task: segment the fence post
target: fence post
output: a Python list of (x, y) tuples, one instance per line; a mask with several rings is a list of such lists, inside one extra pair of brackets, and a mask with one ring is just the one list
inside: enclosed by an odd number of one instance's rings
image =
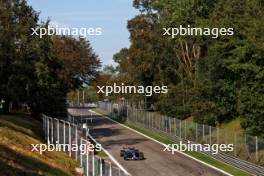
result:
[(53, 145), (53, 132), (54, 134), (53, 129), (54, 131), (53, 126), (53, 118), (51, 118), (51, 142)]
[[(88, 154), (86, 150), (85, 154), (86, 156), (86, 176), (89, 176), (89, 152)], [(87, 140), (86, 142), (85, 140), (86, 144), (84, 145), (87, 145)]]
[(180, 121), (180, 139), (182, 139), (182, 122), (181, 124), (182, 121), (180, 119), (179, 123)]
[(47, 141), (48, 135), (47, 136), (48, 132), (47, 134), (48, 129), (48, 125), (47, 127), (48, 119), (46, 115), (45, 117), (45, 138)]
[(66, 133), (65, 135), (66, 131), (65, 127), (66, 129), (65, 125), (65, 121), (63, 119), (63, 125), (64, 123), (63, 130), (64, 130), (63, 133), (63, 143), (65, 146), (66, 142)]
[(45, 137), (45, 128), (44, 115), (40, 115), (42, 116), (42, 127), (44, 134)]
[(203, 123), (203, 134), (202, 132), (203, 137), (202, 140), (203, 138), (203, 142), (204, 140), (205, 133), (204, 135), (205, 127)]
[(95, 158), (94, 153), (93, 151), (92, 158), (92, 164), (93, 162), (92, 168), (93, 174), (91, 175), (95, 176)]
[(175, 137), (177, 135), (176, 130), (177, 132), (176, 123), (176, 118), (174, 116), (174, 123), (175, 133)]
[(152, 124), (152, 128), (154, 128), (154, 113), (152, 113), (151, 118)]
[(47, 137), (46, 124), (46, 118), (44, 114), (43, 117), (43, 125), (44, 131), (44, 135), (45, 141), (47, 138), (45, 137)]
[(236, 151), (237, 153), (236, 148), (236, 139), (237, 141), (236, 135), (236, 131), (234, 134), (234, 156), (236, 157), (237, 156)]
[(224, 130), (225, 134), (224, 132), (225, 138), (225, 144), (227, 144), (227, 135), (226, 130)]
[(47, 119), (47, 131), (48, 129), (47, 134), (47, 139), (48, 145), (50, 143), (49, 132), (49, 116)]
[[(78, 129), (77, 125), (73, 125), (75, 126), (75, 132), (76, 142), (75, 140), (77, 147), (78, 145), (78, 149), (79, 149), (78, 140)], [(78, 150), (76, 150), (76, 158), (74, 159), (78, 160)]]
[(168, 133), (168, 117), (167, 116), (163, 116), (163, 117), (165, 124), (165, 132)]
[(258, 152), (258, 137), (257, 136), (255, 137), (256, 143), (256, 161), (258, 162), (259, 161)]
[(82, 169), (83, 165), (82, 153), (84, 149), (82, 147), (82, 140), (83, 140), (81, 136), (80, 141), (81, 150), (80, 153), (80, 158), (81, 167)]
[(127, 106), (127, 120), (128, 118), (128, 104)]
[(210, 143), (211, 146), (212, 142), (212, 137), (211, 126), (209, 126), (209, 131), (210, 135), (209, 133), (210, 139), (209, 137)]
[(69, 155), (71, 158), (71, 125), (68, 121), (69, 134), (68, 132), (69, 137), (67, 138), (70, 140), (68, 140), (70, 148)]
[(186, 133), (187, 127), (187, 123), (185, 119), (184, 122), (184, 139), (186, 139), (186, 135), (187, 131)]
[(170, 137), (171, 135), (172, 129), (171, 131), (172, 121), (170, 117), (169, 118), (169, 123), (170, 133)]
[(134, 109), (136, 110), (136, 117), (135, 121), (138, 122), (138, 109)]
[(100, 176), (104, 176), (103, 175), (102, 171), (103, 173), (102, 163), (102, 159), (100, 158), (99, 162), (100, 160)]
[(198, 125), (199, 124), (195, 123), (196, 129), (196, 141), (198, 141)]
[(109, 176), (112, 176), (112, 166), (110, 161), (109, 168)]
[(218, 126), (217, 128), (217, 144), (219, 144), (219, 132), (220, 128)]
[(57, 140), (59, 145), (60, 143), (59, 140), (60, 142), (59, 137), (59, 130), (60, 132), (59, 124), (59, 120), (57, 118), (57, 130), (58, 128), (57, 133)]
[(162, 120), (159, 115), (158, 117), (159, 125), (159, 129), (161, 132), (161, 125), (162, 121), (161, 123)]
[(149, 121), (149, 128), (151, 128), (151, 118), (150, 113), (148, 113)]

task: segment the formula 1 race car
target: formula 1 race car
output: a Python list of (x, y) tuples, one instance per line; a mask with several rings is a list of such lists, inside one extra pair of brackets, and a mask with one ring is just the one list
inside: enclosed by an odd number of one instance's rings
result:
[(144, 160), (144, 157), (143, 152), (139, 152), (139, 150), (134, 148), (135, 147), (132, 147), (126, 148), (124, 146), (122, 150), (120, 150), (120, 156), (125, 158), (123, 159), (126, 160)]

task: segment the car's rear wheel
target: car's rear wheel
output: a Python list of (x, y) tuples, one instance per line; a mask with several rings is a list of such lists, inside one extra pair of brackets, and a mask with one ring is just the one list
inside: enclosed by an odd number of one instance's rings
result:
[(143, 160), (144, 159), (144, 155), (143, 152), (139, 152), (139, 160)]
[(123, 157), (125, 152), (124, 150), (120, 150), (120, 156)]

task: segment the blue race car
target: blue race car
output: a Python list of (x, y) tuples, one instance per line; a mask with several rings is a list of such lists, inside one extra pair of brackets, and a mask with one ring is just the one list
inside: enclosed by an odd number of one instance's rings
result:
[(139, 150), (137, 149), (134, 148), (136, 147), (132, 147), (126, 148), (124, 146), (122, 150), (120, 150), (120, 156), (125, 158), (123, 159), (126, 160), (144, 160), (144, 156), (143, 152), (139, 152)]

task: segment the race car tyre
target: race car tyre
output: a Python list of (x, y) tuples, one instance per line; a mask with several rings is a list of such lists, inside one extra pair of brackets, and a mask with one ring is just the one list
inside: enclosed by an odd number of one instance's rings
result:
[(144, 159), (144, 155), (143, 152), (140, 152), (139, 155), (139, 160), (143, 160)]
[(120, 156), (123, 157), (125, 152), (124, 150), (120, 150)]

